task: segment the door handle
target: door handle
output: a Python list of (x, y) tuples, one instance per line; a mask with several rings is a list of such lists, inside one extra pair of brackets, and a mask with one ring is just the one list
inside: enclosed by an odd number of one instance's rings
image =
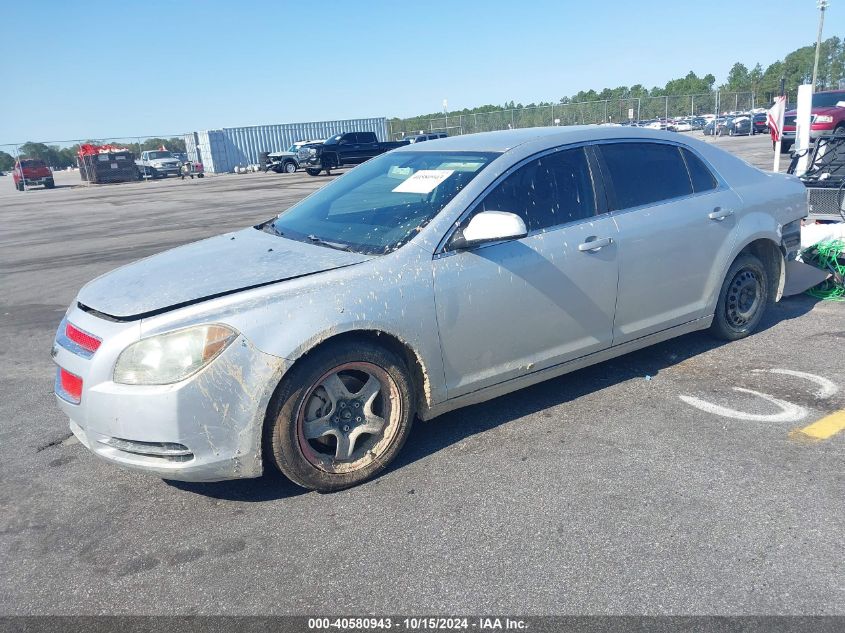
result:
[(724, 210), (719, 207), (715, 207), (713, 211), (708, 214), (708, 219), (720, 221), (734, 214), (734, 210)]
[(582, 252), (594, 252), (613, 243), (612, 238), (598, 238), (594, 236), (589, 236), (585, 242), (578, 245), (578, 250)]

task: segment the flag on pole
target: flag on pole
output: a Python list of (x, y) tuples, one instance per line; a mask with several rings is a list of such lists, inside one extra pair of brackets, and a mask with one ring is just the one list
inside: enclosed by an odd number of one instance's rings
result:
[(783, 128), (784, 117), (786, 102), (786, 95), (775, 97), (774, 105), (767, 111), (767, 124), (769, 128), (771, 136), (773, 142), (779, 142)]

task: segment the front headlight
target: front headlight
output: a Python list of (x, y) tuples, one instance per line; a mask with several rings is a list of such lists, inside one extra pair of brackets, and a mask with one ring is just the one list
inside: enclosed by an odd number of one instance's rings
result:
[(228, 326), (220, 325), (202, 325), (188, 328), (154, 336), (140, 340), (126, 348), (119, 356), (115, 366), (113, 379), (115, 383), (135, 385), (161, 385), (174, 383), (183, 380), (201, 369), (217, 357), (238, 336), (238, 332)]
[(813, 123), (832, 123), (834, 118), (830, 115), (816, 115), (813, 120)]

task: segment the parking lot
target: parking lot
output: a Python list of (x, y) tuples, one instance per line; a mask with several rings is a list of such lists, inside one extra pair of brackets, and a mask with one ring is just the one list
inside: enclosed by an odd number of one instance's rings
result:
[[(6, 614), (392, 614), (413, 610), (422, 614), (845, 614), (841, 531), (845, 515), (845, 432), (815, 439), (799, 430), (845, 407), (845, 311), (842, 304), (819, 302), (801, 294), (770, 308), (757, 335), (726, 345), (702, 333), (693, 334), (417, 425), (398, 460), (379, 479), (334, 495), (304, 492), (270, 469), (261, 479), (208, 484), (177, 483), (128, 472), (97, 460), (72, 437), (53, 397), (54, 368), (49, 353), (57, 325), (80, 286), (97, 275), (152, 253), (268, 219), (332, 178), (264, 173), (83, 187), (76, 172), (62, 172), (54, 190), (15, 191), (9, 177), (0, 178), (0, 329), (2, 333), (0, 426), (0, 612)], [(709, 139), (762, 167), (771, 169), (771, 141), (760, 136)]]

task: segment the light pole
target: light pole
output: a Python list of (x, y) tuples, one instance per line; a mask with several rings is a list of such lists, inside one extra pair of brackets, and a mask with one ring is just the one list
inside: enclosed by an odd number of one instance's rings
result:
[(820, 13), (817, 40), (815, 52), (815, 56), (812, 79), (813, 92), (815, 92), (816, 86), (819, 59), (822, 36), (825, 11), (828, 5), (828, 0), (817, 0), (817, 4)]

